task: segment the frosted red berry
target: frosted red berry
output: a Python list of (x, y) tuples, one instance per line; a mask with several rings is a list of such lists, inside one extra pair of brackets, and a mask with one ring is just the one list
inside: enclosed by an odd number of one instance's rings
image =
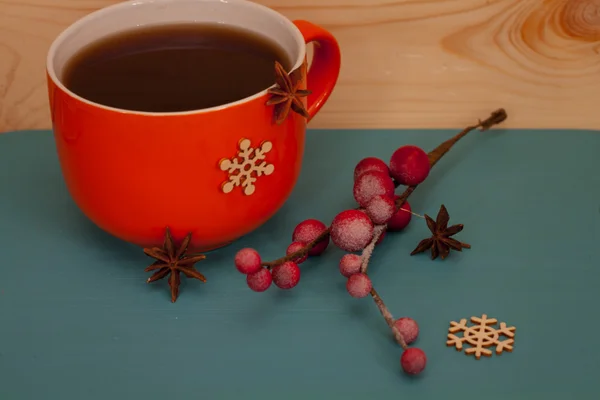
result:
[(358, 251), (364, 249), (372, 239), (374, 227), (372, 222), (364, 212), (357, 210), (347, 210), (338, 214), (332, 222), (330, 235), (333, 243), (341, 249), (350, 252)]
[[(315, 239), (328, 228), (322, 221), (314, 219), (308, 219), (297, 225), (292, 234), (292, 241), (307, 244)], [(323, 253), (328, 246), (330, 238), (326, 237), (309, 251), (308, 255), (317, 256)]]
[(244, 274), (248, 274), (253, 273), (258, 271), (262, 268), (261, 263), (261, 258), (258, 252), (251, 248), (243, 248), (237, 252), (234, 261), (236, 267), (240, 272)]
[(361, 160), (356, 166), (354, 170), (354, 178), (355, 180), (361, 175), (366, 172), (371, 171), (376, 171), (381, 172), (387, 175), (390, 174), (388, 165), (382, 160), (378, 158), (374, 157), (368, 157)]
[[(296, 252), (301, 250), (304, 248), (304, 244), (300, 242), (292, 242), (288, 247), (286, 251), (286, 255), (289, 255)], [(307, 260), (308, 256), (308, 253), (305, 253), (304, 255), (293, 260), (295, 263), (300, 264)]]
[(372, 198), (367, 204), (365, 208), (365, 212), (369, 217), (373, 223), (379, 225), (387, 223), (392, 217), (395, 213), (396, 209), (395, 202), (391, 197), (384, 195), (377, 195)]
[[(412, 217), (410, 204), (408, 202), (404, 202), (398, 209), (389, 221), (387, 222), (388, 230), (393, 231), (399, 231), (405, 228), (410, 222)], [(396, 196), (396, 200), (397, 198), (400, 196)]]
[(362, 265), (362, 259), (359, 255), (353, 254), (345, 254), (341, 259), (339, 265), (340, 273), (347, 278), (354, 274), (359, 273)]
[(406, 317), (402, 317), (404, 318), (397, 319), (394, 323), (395, 328), (399, 331), (407, 345), (414, 342), (417, 338), (419, 333), (419, 327), (417, 323), (413, 319)]
[(430, 171), (430, 165), (427, 153), (417, 146), (407, 145), (399, 148), (392, 154), (389, 165), (390, 173), (393, 178), (400, 184), (411, 186), (419, 184), (426, 179)]
[(277, 266), (272, 269), (272, 274), (273, 282), (277, 286), (282, 289), (290, 289), (296, 286), (300, 279), (300, 268), (295, 262), (289, 261)]
[(247, 284), (250, 289), (256, 292), (263, 292), (267, 290), (270, 286), (272, 282), (272, 276), (271, 271), (265, 268), (262, 268), (258, 271), (247, 275)]
[(354, 182), (353, 193), (355, 199), (361, 207), (365, 207), (372, 198), (378, 195), (382, 195), (393, 198), (395, 189), (395, 185), (389, 175), (378, 171), (367, 171), (359, 176)]
[(417, 348), (407, 348), (403, 353), (400, 360), (402, 368), (407, 374), (412, 375), (416, 375), (420, 373), (425, 369), (427, 361), (426, 355), (421, 349)]
[(353, 297), (358, 298), (362, 298), (368, 296), (372, 288), (372, 283), (370, 279), (366, 274), (361, 273), (357, 273), (350, 276), (346, 284), (346, 288), (349, 294)]

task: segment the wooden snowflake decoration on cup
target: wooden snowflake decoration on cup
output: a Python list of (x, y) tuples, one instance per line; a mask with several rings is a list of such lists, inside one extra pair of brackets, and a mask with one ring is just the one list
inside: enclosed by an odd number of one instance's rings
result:
[(231, 193), (235, 187), (242, 187), (245, 195), (251, 195), (256, 191), (255, 183), (258, 177), (265, 175), (271, 175), (275, 169), (274, 165), (265, 161), (266, 155), (273, 147), (271, 142), (267, 141), (263, 142), (258, 148), (252, 148), (250, 139), (242, 139), (239, 143), (239, 150), (236, 156), (230, 159), (222, 159), (219, 164), (220, 169), (228, 173), (227, 179), (222, 186), (223, 193)]

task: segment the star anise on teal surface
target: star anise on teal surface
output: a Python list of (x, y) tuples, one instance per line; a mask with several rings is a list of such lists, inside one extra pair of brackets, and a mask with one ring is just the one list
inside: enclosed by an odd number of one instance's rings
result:
[(192, 236), (190, 232), (185, 238), (177, 249), (169, 228), (167, 227), (162, 248), (158, 247), (144, 248), (144, 253), (149, 256), (157, 260), (145, 269), (146, 272), (156, 271), (146, 282), (150, 283), (164, 278), (168, 275), (168, 281), (171, 291), (171, 298), (172, 302), (176, 301), (178, 296), (180, 283), (180, 273), (183, 273), (186, 277), (197, 279), (205, 283), (207, 278), (195, 269), (194, 265), (198, 262), (205, 259), (207, 257), (201, 254), (191, 255), (185, 255)]
[(275, 122), (280, 125), (288, 116), (290, 109), (308, 119), (309, 115), (301, 99), (302, 98), (312, 93), (308, 90), (300, 89), (301, 83), (301, 69), (299, 68), (288, 74), (280, 63), (276, 61), (275, 64), (276, 86), (267, 90), (271, 96), (265, 105), (274, 105), (275, 113)]
[(472, 248), (469, 244), (461, 242), (451, 237), (452, 236), (462, 231), (464, 227), (461, 223), (448, 227), (449, 217), (447, 209), (442, 204), (435, 221), (426, 214), (424, 215), (429, 229), (433, 233), (430, 238), (423, 239), (411, 253), (413, 255), (423, 252), (431, 248), (431, 258), (435, 259), (439, 256), (443, 260), (450, 254), (450, 250), (460, 251), (464, 248), (468, 249)]

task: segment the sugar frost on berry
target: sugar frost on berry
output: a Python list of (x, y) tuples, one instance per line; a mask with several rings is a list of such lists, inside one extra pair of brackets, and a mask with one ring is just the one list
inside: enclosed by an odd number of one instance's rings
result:
[(341, 259), (339, 265), (340, 273), (347, 278), (356, 273), (360, 272), (362, 264), (362, 257), (358, 255), (354, 254), (345, 254)]
[(272, 273), (273, 281), (275, 285), (282, 289), (290, 289), (294, 287), (299, 283), (300, 277), (300, 269), (296, 263), (291, 261), (289, 261), (277, 266), (272, 269)]
[(365, 211), (374, 224), (378, 224), (379, 225), (387, 223), (392, 217), (395, 213), (396, 209), (395, 201), (390, 197), (383, 195), (376, 195), (366, 204)]
[(419, 327), (417, 323), (412, 319), (407, 317), (403, 317), (395, 321), (394, 324), (395, 328), (399, 331), (407, 345), (414, 342), (417, 338), (419, 333)]
[(357, 273), (350, 276), (347, 281), (346, 288), (349, 294), (353, 297), (358, 298), (362, 298), (368, 296), (372, 288), (372, 283), (370, 279), (366, 274), (361, 273)]
[(234, 263), (236, 267), (240, 272), (244, 274), (248, 274), (256, 272), (261, 269), (261, 258), (258, 252), (251, 248), (245, 248), (238, 251), (234, 259)]
[(355, 180), (361, 175), (366, 172), (371, 171), (376, 171), (381, 172), (389, 176), (389, 169), (387, 164), (382, 160), (378, 158), (374, 157), (368, 157), (361, 160), (356, 166), (354, 172), (354, 178)]
[(418, 185), (426, 179), (430, 171), (430, 163), (427, 153), (417, 146), (410, 145), (406, 145), (399, 148), (392, 154), (389, 165), (391, 175), (398, 183), (409, 186)]
[[(286, 250), (286, 255), (289, 255), (296, 252), (301, 250), (304, 248), (304, 244), (300, 242), (294, 242), (290, 244)], [(293, 261), (297, 263), (298, 264), (300, 264), (307, 260), (308, 256), (308, 253), (306, 253), (302, 256), (296, 257)]]
[[(292, 235), (292, 241), (307, 244), (313, 241), (327, 229), (327, 226), (321, 221), (314, 219), (307, 219), (296, 226)], [(309, 255), (313, 256), (317, 256), (323, 253), (328, 246), (330, 238), (326, 237), (316, 245), (309, 251)]]
[(416, 375), (420, 373), (426, 368), (427, 358), (425, 354), (421, 349), (417, 348), (407, 348), (403, 353), (401, 357), (401, 365), (406, 374), (412, 375)]
[(272, 275), (270, 270), (263, 268), (258, 271), (247, 275), (247, 284), (251, 290), (258, 292), (263, 292), (267, 290), (271, 286), (272, 280)]
[(374, 228), (373, 223), (365, 213), (359, 210), (347, 210), (338, 214), (332, 222), (330, 236), (335, 245), (341, 249), (350, 252), (354, 252), (364, 249), (372, 239)]
[(355, 199), (361, 207), (365, 207), (374, 196), (380, 195), (384, 195), (391, 198), (394, 196), (395, 186), (392, 180), (388, 175), (378, 171), (368, 171), (359, 176), (356, 180), (353, 187), (353, 194)]

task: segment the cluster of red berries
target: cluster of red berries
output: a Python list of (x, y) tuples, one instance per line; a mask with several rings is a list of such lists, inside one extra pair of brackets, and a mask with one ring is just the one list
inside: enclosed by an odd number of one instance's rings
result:
[[(329, 245), (329, 238), (327, 237), (313, 247), (305, 254), (296, 258), (270, 268), (264, 265), (258, 252), (251, 248), (245, 248), (240, 250), (236, 255), (234, 260), (236, 268), (242, 273), (247, 275), (246, 281), (250, 289), (257, 292), (265, 292), (273, 283), (281, 289), (290, 289), (294, 287), (299, 283), (300, 277), (300, 270), (299, 265), (307, 260), (308, 256), (317, 256), (323, 253)], [(302, 250), (309, 243), (318, 238), (327, 228), (325, 224), (315, 219), (310, 219), (302, 222), (295, 229), (292, 235), (292, 243), (287, 247), (286, 254), (289, 255)]]
[[(328, 235), (301, 256), (272, 267), (262, 262), (259, 254), (255, 249), (245, 248), (237, 253), (235, 259), (236, 268), (242, 273), (247, 275), (247, 284), (252, 291), (262, 292), (268, 289), (272, 283), (282, 289), (290, 289), (296, 286), (300, 279), (300, 269), (298, 265), (305, 261), (308, 256), (317, 256), (323, 253), (328, 246), (330, 240), (339, 248), (347, 252), (340, 260), (339, 265), (340, 272), (347, 279), (346, 288), (351, 297), (360, 298), (368, 296), (372, 289), (372, 283), (363, 266), (365, 258), (369, 258), (371, 249), (367, 249), (378, 234), (375, 245), (382, 241), (386, 231), (400, 231), (408, 225), (411, 219), (411, 208), (407, 201), (399, 206), (396, 203), (399, 197), (395, 193), (396, 185), (415, 186), (425, 180), (429, 174), (430, 165), (427, 153), (415, 146), (408, 145), (399, 148), (392, 154), (389, 165), (379, 158), (369, 157), (362, 160), (355, 166), (353, 194), (360, 208), (345, 210), (336, 215), (331, 224)], [(329, 228), (321, 221), (310, 219), (297, 224), (292, 235), (292, 241), (287, 250), (288, 255), (298, 252), (315, 240)], [(425, 368), (426, 356), (422, 350), (415, 348), (406, 348), (402, 355), (400, 364), (407, 374), (418, 374)], [(414, 320), (405, 317), (394, 321), (394, 327), (402, 336), (406, 344), (412, 343), (418, 336), (418, 325)], [(353, 254), (362, 250), (362, 255)]]
[(420, 148), (408, 145), (399, 148), (392, 154), (389, 166), (379, 158), (369, 157), (362, 160), (355, 166), (353, 194), (355, 199), (361, 208), (357, 210), (345, 210), (338, 214), (334, 219), (331, 226), (331, 239), (335, 245), (350, 253), (343, 256), (339, 264), (341, 274), (347, 278), (347, 289), (350, 295), (357, 298), (366, 297), (370, 293), (372, 286), (370, 278), (361, 271), (364, 257), (351, 253), (363, 250), (372, 242), (376, 225), (382, 226), (381, 233), (376, 243), (382, 242), (386, 231), (400, 231), (408, 225), (411, 219), (411, 205), (406, 201), (398, 207), (395, 201), (400, 197), (394, 194), (396, 185), (414, 186), (425, 180), (429, 174), (430, 166), (427, 154)]

